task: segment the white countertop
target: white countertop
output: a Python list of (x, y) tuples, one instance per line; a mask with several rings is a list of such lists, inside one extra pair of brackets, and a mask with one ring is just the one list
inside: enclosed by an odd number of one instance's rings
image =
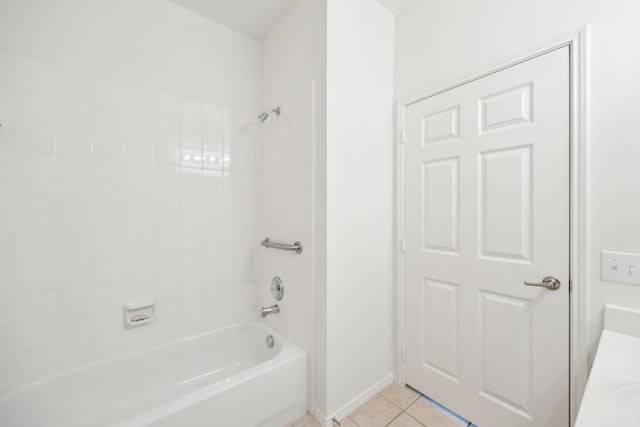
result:
[(602, 334), (588, 382), (580, 407), (576, 422), (574, 427), (602, 427), (606, 426), (625, 427), (640, 427), (640, 338), (611, 331), (605, 330)]

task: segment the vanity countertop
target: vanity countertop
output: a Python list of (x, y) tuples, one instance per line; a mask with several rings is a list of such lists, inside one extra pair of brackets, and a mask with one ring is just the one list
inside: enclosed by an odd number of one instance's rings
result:
[(575, 427), (600, 427), (605, 426), (628, 427), (640, 427), (640, 337), (604, 330), (601, 336), (594, 362), (576, 420)]

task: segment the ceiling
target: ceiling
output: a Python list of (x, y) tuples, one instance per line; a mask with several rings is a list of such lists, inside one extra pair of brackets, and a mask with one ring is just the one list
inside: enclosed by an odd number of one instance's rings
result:
[[(269, 29), (292, 2), (294, 0), (169, 0), (198, 14), (257, 39), (261, 40), (267, 33)], [(405, 10), (418, 0), (377, 0), (384, 6), (392, 12), (397, 14)]]
[(293, 0), (170, 0), (173, 2), (193, 11), (198, 14), (259, 40), (265, 36), (271, 26), (290, 4)]

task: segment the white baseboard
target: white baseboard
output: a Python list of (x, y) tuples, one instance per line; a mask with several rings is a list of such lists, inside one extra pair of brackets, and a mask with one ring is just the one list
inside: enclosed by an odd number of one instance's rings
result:
[(347, 416), (364, 403), (370, 399), (386, 387), (394, 382), (395, 378), (394, 374), (390, 374), (352, 400), (333, 414), (327, 416), (318, 409), (315, 409), (313, 415), (320, 424), (326, 427), (334, 427), (332, 420), (334, 419), (341, 420)]

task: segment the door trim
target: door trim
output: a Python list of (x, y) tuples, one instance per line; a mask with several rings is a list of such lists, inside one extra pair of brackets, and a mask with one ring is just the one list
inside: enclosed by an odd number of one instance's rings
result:
[(558, 49), (568, 46), (570, 66), (570, 125), (570, 251), (569, 270), (571, 291), (569, 312), (570, 320), (569, 342), (570, 372), (569, 384), (570, 394), (570, 424), (574, 424), (578, 409), (586, 384), (588, 374), (587, 299), (588, 294), (586, 265), (587, 245), (587, 108), (587, 45), (588, 25), (563, 37), (534, 49), (530, 49), (528, 53), (471, 77), (436, 90), (396, 104), (395, 179), (395, 234), (396, 238), (395, 259), (397, 330), (396, 376), (400, 383), (405, 383), (405, 279), (404, 226), (403, 222), (404, 214), (404, 109), (413, 104), (511, 67)]

